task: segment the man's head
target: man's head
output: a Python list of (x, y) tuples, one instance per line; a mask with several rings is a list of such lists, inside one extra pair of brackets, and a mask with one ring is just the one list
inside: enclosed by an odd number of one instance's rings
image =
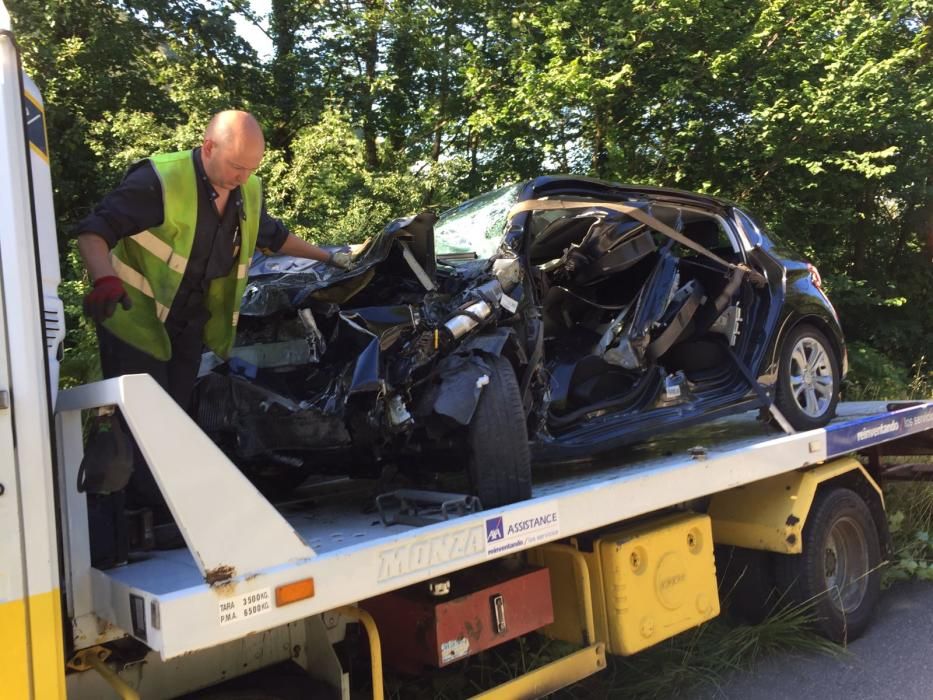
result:
[(216, 114), (211, 120), (205, 132), (201, 152), (205, 173), (215, 189), (229, 191), (245, 183), (249, 176), (259, 167), (264, 153), (265, 143), (261, 127), (253, 115), (247, 112), (236, 110), (228, 110)]

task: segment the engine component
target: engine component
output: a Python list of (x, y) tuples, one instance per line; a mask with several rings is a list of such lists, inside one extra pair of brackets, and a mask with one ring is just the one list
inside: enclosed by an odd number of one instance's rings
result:
[(412, 415), (408, 410), (404, 401), (400, 395), (393, 395), (386, 403), (386, 413), (390, 424), (395, 428), (400, 428), (412, 422)]
[(301, 366), (318, 360), (315, 350), (310, 343), (302, 339), (268, 343), (258, 343), (251, 345), (234, 347), (230, 353), (231, 359), (238, 359), (258, 368), (276, 368)]
[(297, 314), (306, 332), (306, 338), (309, 350), (309, 362), (318, 362), (320, 358), (326, 350), (326, 343), (317, 325), (312, 312), (308, 307), (298, 310)]
[[(492, 314), (493, 310), (505, 305), (511, 313), (517, 306), (517, 302), (506, 294), (521, 280), (521, 269), (517, 258), (500, 258), (493, 262), (493, 271), (495, 278), (477, 287), (472, 293), (473, 298), (479, 297), (479, 301), (464, 305), (443, 324), (455, 339), (459, 338), (475, 328)], [(508, 301), (504, 302), (505, 297)]]
[(498, 308), (502, 293), (502, 288), (498, 279), (493, 279), (476, 288), (472, 296), (479, 297), (480, 300), (465, 304), (443, 324), (455, 339), (459, 338), (475, 328), (484, 320), (490, 316), (494, 308)]
[(494, 307), (488, 301), (479, 301), (463, 308), (455, 315), (447, 321), (444, 325), (455, 339), (464, 335), (478, 326), (480, 322), (489, 317)]

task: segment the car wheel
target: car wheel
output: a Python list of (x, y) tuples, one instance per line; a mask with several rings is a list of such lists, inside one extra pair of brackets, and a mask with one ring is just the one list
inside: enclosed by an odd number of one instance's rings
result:
[(798, 555), (776, 555), (776, 576), (780, 587), (786, 591), (786, 600), (804, 606), (813, 605), (817, 629), (828, 638), (840, 643), (854, 640), (865, 631), (880, 595), (880, 576), (881, 548), (876, 526), (866, 503), (852, 489), (836, 488), (819, 493), (807, 518), (802, 541), (803, 552)]
[(468, 472), (474, 491), (485, 509), (531, 498), (531, 476), (530, 457), (524, 413), (519, 386), (512, 366), (505, 358), (495, 357), (489, 360), (490, 370), (489, 383), (482, 390), (468, 433)]
[(823, 333), (812, 326), (804, 324), (792, 330), (781, 347), (778, 381), (775, 399), (776, 406), (795, 429), (806, 430), (818, 428), (827, 424), (833, 416), (839, 398), (840, 364), (831, 344)]
[(267, 498), (275, 500), (288, 496), (307, 480), (311, 473), (310, 469), (304, 466), (300, 467), (291, 467), (282, 465), (264, 466), (250, 465), (244, 471), (245, 475), (257, 489)]

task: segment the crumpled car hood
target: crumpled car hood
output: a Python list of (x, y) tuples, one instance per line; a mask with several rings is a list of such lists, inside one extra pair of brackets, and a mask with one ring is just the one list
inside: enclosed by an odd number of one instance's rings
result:
[(306, 452), (347, 448), (372, 453), (391, 445), (406, 444), (416, 434), (438, 438), (469, 425), (490, 372), (488, 358), (501, 354), (507, 343), (520, 344), (512, 329), (497, 327), (500, 317), (512, 319), (518, 303), (509, 294), (521, 297), (522, 267), (514, 255), (470, 261), (438, 271), (433, 246), (433, 212), (395, 220), (355, 252), (352, 269), (340, 270), (315, 261), (289, 257), (258, 257), (254, 262), (242, 304), (237, 339), (229, 360), (201, 377), (198, 392), (198, 423), (240, 459), (288, 460)]
[(430, 279), (434, 274), (433, 225), (437, 217), (433, 212), (424, 212), (415, 216), (397, 219), (388, 224), (378, 235), (358, 246), (360, 252), (354, 255), (353, 267), (349, 270), (342, 270), (314, 260), (289, 256), (257, 256), (249, 269), (250, 280), (245, 291), (240, 311), (241, 316), (267, 316), (277, 311), (298, 308), (319, 291), (339, 284), (346, 292), (328, 300), (338, 304), (353, 295), (353, 290), (364, 287), (372, 279), (372, 268), (386, 260), (396, 240), (403, 241)]

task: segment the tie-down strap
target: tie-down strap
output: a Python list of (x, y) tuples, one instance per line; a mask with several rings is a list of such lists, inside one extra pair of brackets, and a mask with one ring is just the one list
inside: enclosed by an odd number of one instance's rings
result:
[(616, 202), (590, 201), (552, 199), (532, 199), (517, 203), (508, 213), (508, 219), (519, 213), (530, 211), (568, 209), (587, 209), (600, 208), (620, 212), (638, 221), (694, 251), (730, 269), (741, 270), (756, 284), (765, 284), (766, 280), (763, 275), (744, 264), (737, 264), (726, 261), (708, 249), (685, 236), (660, 220), (637, 207)]

